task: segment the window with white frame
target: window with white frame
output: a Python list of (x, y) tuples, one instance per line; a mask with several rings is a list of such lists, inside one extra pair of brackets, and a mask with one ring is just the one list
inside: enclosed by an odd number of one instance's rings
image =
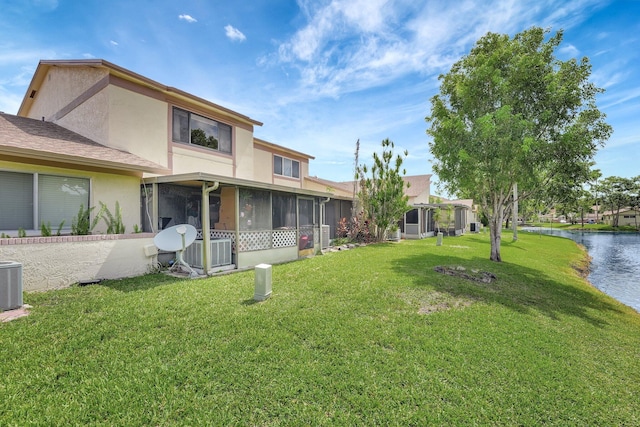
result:
[(62, 224), (65, 229), (70, 228), (73, 219), (77, 214), (81, 205), (87, 208), (89, 204), (89, 198), (90, 180), (86, 178), (70, 177), (35, 173), (0, 171), (0, 180), (3, 184), (0, 188), (0, 230), (17, 230), (21, 228), (28, 230), (39, 229), (42, 224), (49, 225), (53, 228), (57, 228)]
[(298, 161), (287, 158), (281, 156), (275, 155), (273, 156), (274, 162), (274, 174), (289, 177), (296, 178), (300, 178), (300, 164)]
[(176, 142), (201, 146), (228, 154), (232, 153), (232, 126), (189, 112), (174, 106), (173, 111), (172, 139)]

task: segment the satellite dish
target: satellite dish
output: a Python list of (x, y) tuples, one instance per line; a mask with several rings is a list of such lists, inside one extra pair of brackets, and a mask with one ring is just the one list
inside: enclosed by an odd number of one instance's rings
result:
[(183, 256), (184, 250), (194, 242), (197, 236), (197, 231), (194, 226), (187, 224), (180, 224), (163, 230), (154, 237), (154, 244), (161, 250), (171, 252), (176, 252), (176, 261), (169, 271), (174, 271), (183, 267), (189, 272), (191, 277), (194, 277), (198, 275), (184, 260)]

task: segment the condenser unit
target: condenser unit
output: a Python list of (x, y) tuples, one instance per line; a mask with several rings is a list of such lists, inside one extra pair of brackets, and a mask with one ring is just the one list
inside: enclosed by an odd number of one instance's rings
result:
[[(232, 247), (230, 239), (212, 239), (210, 242), (210, 248), (208, 252), (209, 262), (209, 268), (230, 265), (232, 262)], [(203, 258), (202, 256), (203, 240), (196, 240), (193, 244), (187, 247), (184, 253), (184, 259), (191, 267), (203, 269)]]
[(329, 247), (330, 239), (330, 226), (328, 225), (322, 225), (322, 249), (325, 249)]
[(20, 308), (23, 304), (23, 299), (22, 268), (22, 264), (12, 261), (0, 261), (0, 311), (9, 310)]

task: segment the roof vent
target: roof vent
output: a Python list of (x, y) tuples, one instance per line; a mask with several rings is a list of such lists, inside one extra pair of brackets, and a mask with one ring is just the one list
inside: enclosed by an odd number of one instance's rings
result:
[(29, 96), (30, 98), (34, 98), (36, 94), (37, 91), (36, 90), (32, 90)]

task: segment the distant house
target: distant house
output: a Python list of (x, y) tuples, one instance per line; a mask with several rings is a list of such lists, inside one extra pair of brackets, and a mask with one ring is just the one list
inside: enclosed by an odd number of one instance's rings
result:
[[(437, 209), (451, 212), (451, 220), (446, 223), (451, 226), (450, 235), (459, 235), (471, 229), (471, 223), (477, 224), (477, 212), (472, 200), (449, 200), (438, 198), (436, 203), (430, 192), (431, 182), (431, 174), (422, 175), (411, 175), (402, 177), (406, 185), (405, 195), (408, 196), (408, 204), (413, 208), (404, 214), (398, 224), (403, 238), (410, 239), (419, 239), (434, 236), (437, 226), (434, 216)], [(351, 218), (352, 202), (358, 190), (354, 181), (336, 182), (315, 177), (307, 177), (308, 181), (316, 185), (318, 190), (325, 189), (333, 193), (331, 200), (326, 203), (325, 210), (324, 224), (329, 227), (329, 234), (331, 239), (338, 237), (336, 232), (341, 218)], [(440, 228), (444, 228), (444, 221), (441, 221)], [(473, 231), (477, 231), (475, 226)]]
[(437, 230), (451, 236), (458, 236), (463, 234), (468, 231), (478, 232), (480, 228), (478, 220), (477, 208), (471, 199), (457, 200), (450, 200), (439, 197), (430, 197), (431, 203), (414, 204), (414, 209), (405, 214), (404, 237), (410, 239), (418, 239), (434, 236)]
[(627, 226), (638, 227), (640, 224), (640, 212), (632, 208), (627, 207), (622, 209), (618, 212), (610, 211), (606, 211), (602, 213), (602, 219), (603, 223), (609, 225), (614, 226), (616, 215), (618, 219), (618, 226)]

